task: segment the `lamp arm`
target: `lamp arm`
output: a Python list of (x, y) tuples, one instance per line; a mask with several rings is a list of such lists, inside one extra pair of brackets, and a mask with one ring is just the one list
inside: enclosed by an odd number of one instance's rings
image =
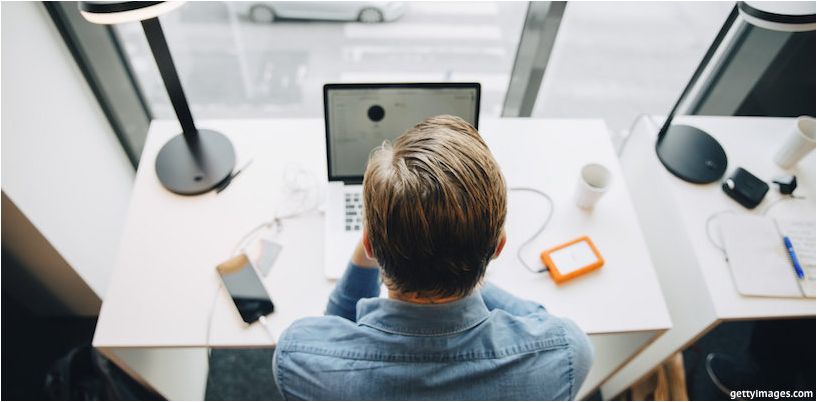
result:
[(684, 88), (680, 96), (666, 118), (658, 134), (658, 142), (662, 139), (667, 132), (671, 124), (680, 105), (684, 101), (691, 89), (695, 84), (712, 58), (728, 32), (732, 24), (738, 15), (738, 6), (735, 5), (710, 46), (707, 50), (702, 60), (697, 67), (691, 78)]
[(160, 23), (158, 17), (154, 17), (141, 21), (141, 23), (163, 81), (176, 114), (183, 131), (183, 135), (188, 142), (196, 139), (197, 131), (188, 103), (172, 58)]

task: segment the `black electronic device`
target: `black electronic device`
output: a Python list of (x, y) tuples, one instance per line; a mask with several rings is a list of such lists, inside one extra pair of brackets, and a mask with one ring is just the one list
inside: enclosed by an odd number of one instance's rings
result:
[(769, 189), (768, 184), (755, 176), (743, 168), (738, 167), (732, 175), (723, 182), (722, 189), (726, 194), (746, 208), (752, 209), (759, 205), (765, 196)]
[(246, 255), (242, 254), (232, 258), (217, 266), (217, 270), (243, 321), (250, 325), (261, 317), (274, 312), (274, 305), (257, 272)]
[(797, 187), (797, 183), (796, 176), (790, 175), (786, 175), (784, 176), (780, 176), (773, 179), (774, 184), (778, 185), (779, 192), (783, 195), (792, 195), (794, 191)]

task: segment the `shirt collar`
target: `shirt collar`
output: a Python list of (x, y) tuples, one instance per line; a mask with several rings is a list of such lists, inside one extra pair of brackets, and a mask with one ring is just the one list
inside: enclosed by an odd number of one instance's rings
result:
[(478, 290), (474, 290), (470, 295), (452, 302), (441, 304), (419, 304), (384, 298), (372, 298), (359, 300), (357, 304), (357, 323), (387, 332), (405, 335), (426, 336), (452, 334), (472, 328), (488, 318), (489, 312)]

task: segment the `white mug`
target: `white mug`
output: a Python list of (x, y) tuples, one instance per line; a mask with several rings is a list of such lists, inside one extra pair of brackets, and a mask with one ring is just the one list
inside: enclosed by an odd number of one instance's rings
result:
[(796, 119), (794, 127), (789, 134), (785, 142), (775, 155), (774, 160), (776, 164), (785, 169), (790, 168), (796, 164), (813, 149), (815, 148), (815, 118), (808, 116), (801, 116)]
[(604, 166), (597, 163), (591, 163), (582, 167), (574, 196), (574, 201), (579, 208), (586, 209), (592, 209), (598, 201), (605, 193), (608, 189), (612, 180), (612, 173)]

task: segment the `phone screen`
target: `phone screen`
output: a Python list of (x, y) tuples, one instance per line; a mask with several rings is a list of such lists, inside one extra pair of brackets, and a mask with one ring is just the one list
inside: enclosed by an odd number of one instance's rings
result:
[(268, 315), (274, 311), (274, 305), (268, 293), (262, 283), (256, 271), (245, 254), (241, 254), (219, 265), (217, 269), (227, 290), (230, 295), (242, 318), (248, 324), (252, 323), (262, 316)]

